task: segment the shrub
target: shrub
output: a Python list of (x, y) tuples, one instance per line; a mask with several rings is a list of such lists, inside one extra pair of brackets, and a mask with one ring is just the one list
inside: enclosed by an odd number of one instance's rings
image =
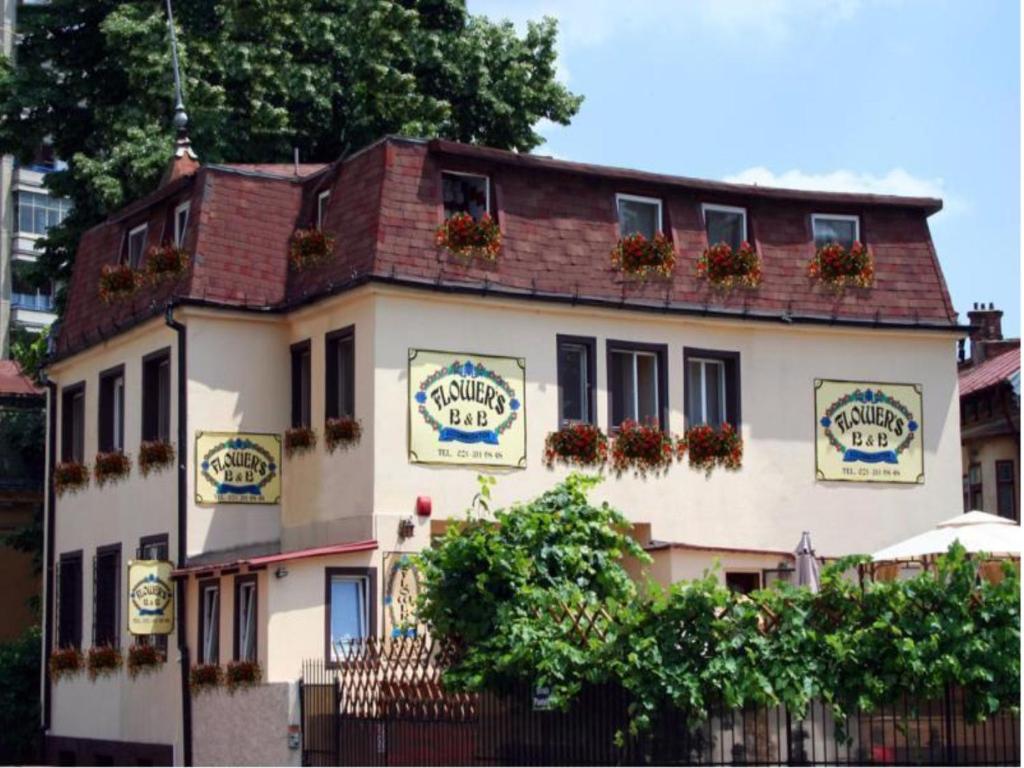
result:
[(347, 449), (360, 441), (362, 433), (361, 423), (353, 417), (328, 418), (325, 424), (325, 442), (328, 452), (332, 453), (338, 448)]
[(612, 470), (619, 475), (631, 469), (641, 476), (645, 476), (649, 472), (657, 473), (668, 469), (672, 462), (675, 452), (675, 447), (671, 436), (655, 424), (641, 424), (631, 420), (626, 420), (621, 424), (612, 444), (611, 455)]
[(127, 667), (130, 677), (134, 679), (141, 674), (153, 672), (166, 662), (166, 655), (158, 649), (154, 643), (134, 644), (129, 647), (127, 659)]
[(121, 451), (99, 452), (95, 458), (93, 472), (96, 483), (100, 488), (111, 482), (115, 482), (128, 476), (131, 468), (131, 459)]
[(117, 672), (121, 667), (123, 659), (119, 648), (109, 645), (103, 645), (90, 648), (87, 655), (86, 665), (89, 677), (93, 681), (102, 676), (110, 676)]
[(41, 756), (38, 752), (38, 741), (40, 717), (40, 695), (39, 674), (42, 661), (40, 627), (32, 626), (14, 638), (0, 642), (0, 735), (0, 765), (42, 765)]
[(454, 255), (464, 259), (479, 258), (494, 262), (500, 253), (502, 240), (499, 225), (486, 213), (478, 221), (467, 213), (455, 213), (439, 226), (435, 234), (435, 242), (438, 247), (444, 248)]
[(233, 693), (240, 688), (257, 685), (262, 680), (262, 671), (258, 662), (252, 661), (231, 661), (226, 665), (224, 677), (228, 690)]
[(141, 275), (134, 269), (125, 263), (116, 265), (104, 265), (101, 270), (99, 282), (99, 296), (104, 303), (111, 303), (117, 300), (131, 296), (141, 284)]
[(77, 647), (70, 646), (62, 648), (56, 648), (51, 651), (49, 665), (49, 670), (51, 678), (54, 682), (77, 675), (82, 671), (84, 663), (83, 655)]
[(55, 490), (58, 496), (62, 496), (66, 493), (72, 493), (87, 486), (89, 481), (89, 470), (87, 466), (79, 462), (69, 461), (57, 464), (53, 471), (53, 478)]
[(548, 435), (545, 444), (545, 463), (550, 468), (558, 461), (583, 467), (596, 467), (604, 465), (607, 460), (608, 450), (608, 440), (605, 434), (595, 425), (579, 423), (564, 426), (559, 430)]
[(295, 230), (291, 239), (289, 255), (290, 264), (293, 269), (299, 270), (325, 262), (333, 254), (335, 243), (334, 236), (317, 228)]
[(735, 252), (728, 244), (722, 242), (710, 247), (704, 251), (697, 263), (697, 278), (705, 279), (713, 285), (727, 290), (737, 286), (755, 288), (761, 283), (761, 262), (757, 253), (749, 243), (744, 241)]
[(284, 437), (284, 446), (286, 455), (290, 457), (312, 450), (315, 446), (317, 441), (316, 431), (309, 427), (295, 427), (286, 430)]
[(138, 466), (144, 478), (152, 472), (161, 470), (173, 464), (176, 455), (174, 445), (169, 442), (158, 440), (144, 441), (140, 444), (138, 456)]
[(190, 671), (190, 689), (194, 695), (217, 687), (221, 685), (223, 681), (223, 670), (218, 664), (200, 664), (194, 665)]
[(170, 243), (165, 243), (158, 246), (153, 246), (147, 251), (145, 263), (145, 272), (151, 283), (155, 283), (165, 279), (173, 279), (181, 276), (187, 271), (190, 259), (188, 252), (183, 248)]
[(671, 276), (676, 262), (675, 250), (670, 240), (663, 233), (659, 232), (650, 239), (639, 233), (635, 233), (622, 238), (618, 242), (611, 255), (613, 267), (625, 273), (645, 278), (653, 271), (667, 278)]
[(743, 444), (740, 435), (732, 425), (725, 423), (719, 428), (708, 425), (694, 426), (687, 430), (683, 438), (679, 442), (678, 451), (680, 460), (684, 453), (688, 453), (690, 466), (703, 470), (709, 474), (717, 465), (732, 470), (740, 468), (742, 461)]
[(873, 261), (866, 247), (855, 241), (849, 250), (837, 243), (831, 243), (818, 248), (814, 257), (807, 268), (809, 276), (833, 287), (840, 288), (850, 285), (863, 288), (871, 287), (874, 277), (874, 268)]

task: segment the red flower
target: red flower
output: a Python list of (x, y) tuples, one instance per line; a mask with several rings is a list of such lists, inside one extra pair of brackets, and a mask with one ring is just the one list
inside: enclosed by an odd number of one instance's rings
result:
[(545, 444), (545, 463), (550, 469), (558, 461), (570, 464), (593, 467), (602, 465), (607, 461), (608, 447), (608, 439), (598, 427), (588, 424), (578, 423), (565, 426), (558, 431), (548, 434)]
[(735, 252), (727, 243), (721, 242), (705, 250), (697, 263), (696, 269), (698, 278), (706, 279), (713, 285), (727, 289), (740, 285), (750, 288), (756, 288), (761, 283), (761, 263), (758, 255), (748, 242), (743, 241)]
[(837, 289), (850, 285), (865, 288), (871, 287), (874, 277), (874, 269), (873, 260), (867, 250), (860, 242), (856, 242), (848, 249), (837, 243), (833, 242), (818, 248), (808, 267), (808, 273), (811, 278), (817, 279)]
[(660, 274), (664, 277), (671, 277), (676, 261), (676, 255), (672, 244), (664, 234), (658, 232), (650, 240), (640, 233), (635, 233), (621, 238), (611, 254), (612, 264), (618, 270), (644, 278), (652, 271)]
[(486, 213), (477, 221), (469, 213), (460, 212), (452, 215), (435, 232), (435, 242), (438, 247), (445, 248), (455, 256), (468, 260), (475, 257), (494, 262), (500, 253), (501, 247), (501, 232), (496, 222)]
[(289, 258), (292, 268), (298, 270), (323, 262), (333, 254), (335, 242), (333, 235), (315, 228), (299, 229), (294, 232), (291, 240)]
[(648, 471), (656, 473), (666, 470), (671, 464), (676, 448), (672, 437), (655, 424), (640, 424), (631, 420), (625, 420), (620, 426), (611, 449), (612, 470), (619, 475), (632, 468), (643, 477)]
[(717, 429), (709, 425), (694, 426), (687, 430), (678, 447), (678, 459), (682, 459), (684, 454), (688, 452), (690, 466), (704, 470), (709, 474), (717, 465), (732, 470), (739, 469), (742, 463), (742, 438), (732, 425), (725, 423)]
[(118, 299), (131, 296), (141, 284), (142, 280), (141, 274), (127, 264), (109, 265), (102, 266), (99, 283), (99, 296), (104, 303), (110, 303)]

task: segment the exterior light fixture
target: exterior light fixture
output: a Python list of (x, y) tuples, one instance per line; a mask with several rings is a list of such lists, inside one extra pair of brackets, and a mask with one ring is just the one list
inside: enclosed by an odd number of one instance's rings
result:
[(398, 530), (399, 538), (404, 540), (413, 537), (415, 528), (412, 518), (404, 518), (399, 521)]
[(277, 568), (275, 572), (275, 576), (279, 579), (282, 579), (287, 576), (289, 572), (286, 567), (282, 565)]

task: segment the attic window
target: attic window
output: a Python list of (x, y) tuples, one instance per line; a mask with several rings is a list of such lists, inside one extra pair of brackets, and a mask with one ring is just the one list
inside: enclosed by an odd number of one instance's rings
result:
[(746, 210), (741, 207), (705, 204), (702, 208), (708, 245), (713, 246), (723, 242), (730, 246), (734, 251), (738, 250), (743, 242), (748, 239), (747, 232)]
[(188, 222), (190, 206), (189, 202), (184, 202), (176, 207), (174, 211), (174, 243), (178, 248), (183, 247)]
[(490, 213), (489, 187), (489, 179), (485, 176), (453, 172), (442, 172), (442, 187), (445, 219), (457, 213), (468, 213), (476, 220), (481, 219), (484, 214)]
[(323, 191), (318, 195), (317, 202), (317, 210), (316, 225), (317, 229), (322, 230), (326, 215), (327, 207), (330, 195), (330, 191)]
[(821, 247), (833, 243), (837, 243), (847, 249), (851, 247), (855, 241), (860, 241), (859, 222), (859, 216), (831, 214), (812, 214), (812, 225), (815, 247)]
[(145, 249), (148, 228), (148, 224), (142, 224), (130, 230), (128, 234), (127, 243), (127, 254), (129, 267), (138, 268), (141, 264)]
[(660, 199), (623, 194), (616, 194), (616, 202), (620, 236), (625, 237), (638, 233), (649, 239), (653, 238), (656, 233), (663, 231), (662, 216), (662, 204)]

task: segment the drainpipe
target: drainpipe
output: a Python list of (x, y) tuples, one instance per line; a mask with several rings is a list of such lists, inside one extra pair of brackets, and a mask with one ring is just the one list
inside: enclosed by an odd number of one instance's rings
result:
[[(173, 313), (174, 306), (172, 302), (166, 307), (165, 324), (177, 333), (177, 431), (178, 481), (177, 486), (178, 546), (177, 561), (178, 567), (184, 566), (187, 556), (187, 465), (188, 457), (187, 424), (186, 329), (185, 325), (175, 320)], [(183, 739), (183, 766), (192, 766), (192, 708), (190, 684), (190, 660), (187, 639), (187, 619), (186, 600), (188, 579), (178, 579), (177, 584), (177, 624), (182, 704)]]
[(44, 382), (48, 391), (47, 408), (48, 430), (47, 472), (43, 475), (46, 486), (46, 512), (44, 533), (45, 543), (45, 591), (43, 609), (44, 614), (42, 643), (43, 647), (43, 701), (41, 725), (44, 737), (51, 725), (52, 693), (52, 685), (49, 673), (49, 665), (53, 640), (53, 619), (54, 613), (53, 598), (55, 591), (55, 539), (54, 535), (55, 521), (55, 498), (54, 485), (52, 481), (56, 456), (56, 418), (57, 384), (44, 375)]

